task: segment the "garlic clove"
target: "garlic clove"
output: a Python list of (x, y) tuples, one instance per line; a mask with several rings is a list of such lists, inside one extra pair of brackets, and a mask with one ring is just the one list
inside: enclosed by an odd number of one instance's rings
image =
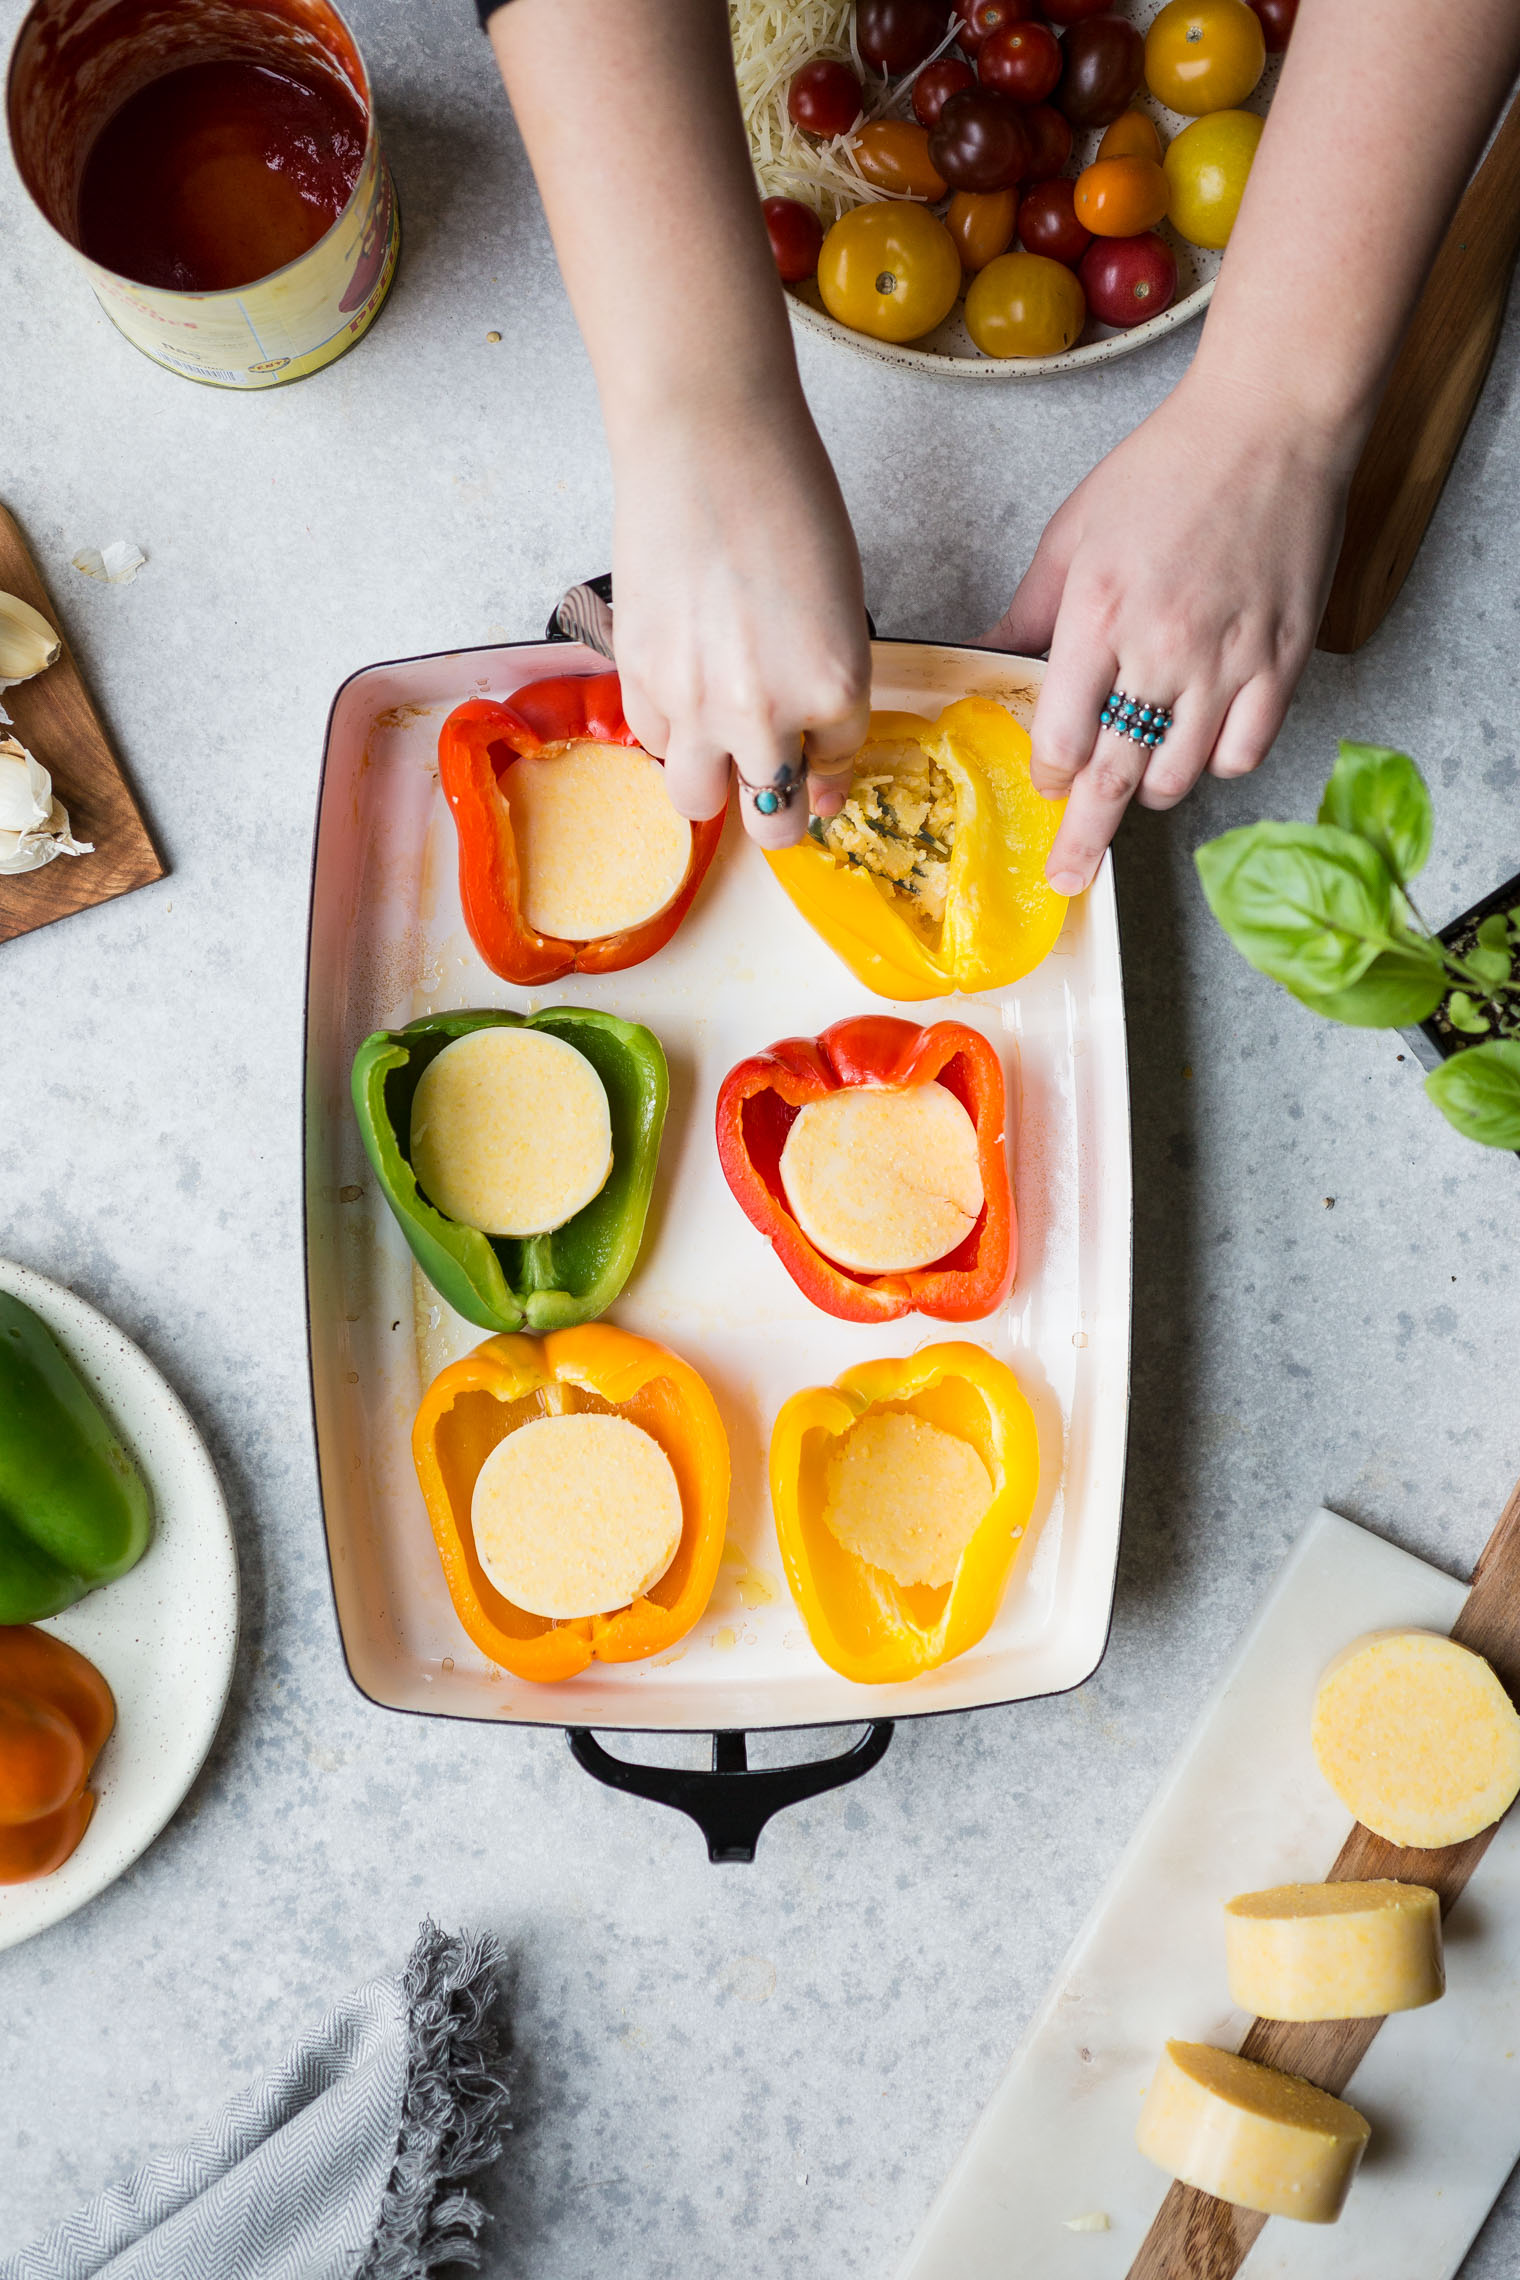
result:
[(61, 642), (56, 632), (40, 612), (15, 595), (0, 590), (0, 690), (30, 678), (52, 664), (60, 654)]
[(0, 875), (20, 875), (40, 868), (58, 856), (93, 853), (93, 844), (74, 839), (66, 806), (53, 795), (50, 773), (14, 738), (0, 737)]

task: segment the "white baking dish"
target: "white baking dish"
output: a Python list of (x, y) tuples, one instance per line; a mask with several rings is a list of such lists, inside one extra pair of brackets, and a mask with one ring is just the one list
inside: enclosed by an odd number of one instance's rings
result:
[[(913, 1019), (964, 1018), (998, 1043), (1009, 1081), (1021, 1258), (1012, 1302), (987, 1323), (958, 1327), (914, 1317), (883, 1329), (838, 1323), (803, 1298), (727, 1192), (711, 1130), (717, 1082), (738, 1058), (786, 1033), (813, 1033), (849, 1013), (880, 1008), (794, 910), (734, 818), (695, 908), (672, 943), (643, 967), (527, 993), (498, 981), (474, 953), (457, 902), (454, 831), (435, 778), (438, 724), (465, 697), (501, 694), (548, 673), (605, 670), (605, 660), (573, 644), (491, 647), (372, 666), (343, 685), (331, 711), (317, 826), (309, 953), (306, 1091), (306, 1192), (312, 1380), (324, 1511), (339, 1624), (352, 1677), (372, 1700), (401, 1710), (582, 1728), (725, 1732), (890, 1718), (1006, 1702), (1075, 1687), (1098, 1665), (1109, 1625), (1120, 1520), (1127, 1415), (1131, 1216), (1127, 1075), (1115, 897), (1108, 863), (1039, 971), (1000, 994), (900, 1008)], [(727, 1555), (711, 1608), (680, 1648), (649, 1663), (593, 1667), (563, 1685), (533, 1686), (489, 1665), (455, 1619), (413, 1473), (408, 1430), (422, 1389), (411, 1257), (371, 1178), (348, 1101), (351, 1055), (365, 1034), (440, 1007), (598, 1003), (650, 1025), (671, 1060), (671, 1107), (644, 1254), (612, 1318), (674, 1346), (713, 1384), (732, 1443), (734, 1485)], [(986, 1640), (954, 1663), (907, 1684), (868, 1689), (837, 1676), (814, 1652), (782, 1578), (763, 1474), (768, 1431), (783, 1398), (862, 1359), (965, 1334), (1012, 1362), (1039, 1418), (1043, 1473), (1033, 1536)], [(986, 691), (1029, 719), (1041, 667), (983, 652), (883, 641), (874, 645), (875, 704), (933, 713), (962, 693)], [(482, 1335), (446, 1319), (427, 1337), (428, 1367)]]

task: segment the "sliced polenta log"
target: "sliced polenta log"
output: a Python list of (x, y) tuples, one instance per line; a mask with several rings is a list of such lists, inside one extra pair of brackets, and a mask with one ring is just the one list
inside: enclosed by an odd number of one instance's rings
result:
[(971, 1443), (912, 1413), (886, 1410), (864, 1414), (831, 1450), (825, 1465), (825, 1523), (846, 1551), (905, 1586), (945, 1587), (952, 1582), (964, 1553), (992, 1501), (993, 1485), (987, 1467)]
[(612, 1134), (607, 1092), (591, 1062), (571, 1044), (542, 1030), (489, 1026), (458, 1037), (426, 1066), (413, 1098), (410, 1137), (411, 1162), (425, 1195), (448, 1217), (490, 1235), (520, 1238), (553, 1231), (586, 1207), (605, 1185), (612, 1163)]
[(792, 1124), (780, 1157), (780, 1176), (791, 1210), (803, 1232), (825, 1257), (856, 1272), (889, 1273), (918, 1269), (951, 1254), (973, 1229), (984, 1204), (978, 1135), (966, 1108), (943, 1084), (932, 1082), (913, 1086), (856, 1086), (829, 1093), (804, 1104)]
[(583, 1411), (539, 1418), (506, 1435), (492, 1450), (475, 1481), (470, 1521), (484, 1574), (502, 1597), (533, 1615), (563, 1621), (610, 1613), (644, 1595), (666, 1574), (681, 1540), (682, 1501), (672, 1463), (652, 1436), (625, 1417)]
[(1321, 2224), (1338, 2220), (1370, 2133), (1367, 2120), (1350, 2105), (1303, 2080), (1205, 2044), (1169, 2041), (1142, 2106), (1136, 2141), (1142, 2154), (1181, 2182), (1249, 2210)]
[(1430, 2004), (1445, 1993), (1439, 1898), (1429, 1887), (1384, 1879), (1291, 1885), (1240, 1895), (1225, 1904), (1226, 1956), (1231, 1999), (1243, 2009), (1263, 2018), (1285, 2021), (1377, 2017)]
[(574, 740), (546, 759), (521, 758), (505, 771), (501, 788), (510, 812), (522, 882), (522, 908), (529, 925), (540, 935), (582, 943), (627, 932), (665, 911), (682, 888), (692, 861), (692, 825), (672, 806), (661, 765), (642, 752), (588, 740)]
[(1410, 1629), (1371, 1633), (1349, 1645), (1326, 1669), (1316, 1699), (1311, 1730), (1315, 1756), (1326, 1779), (1357, 1820), (1393, 1844), (1435, 1849), (1469, 1839), (1501, 1818), (1520, 1792), (1520, 1718), (1491, 1667), (1479, 1656), (1440, 1634)]

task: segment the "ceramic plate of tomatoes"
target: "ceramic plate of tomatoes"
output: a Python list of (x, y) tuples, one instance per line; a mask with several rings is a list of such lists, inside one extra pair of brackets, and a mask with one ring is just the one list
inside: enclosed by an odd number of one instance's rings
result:
[(841, 0), (832, 52), (807, 58), (772, 95), (771, 134), (751, 132), (762, 189), (772, 190), (765, 217), (797, 322), (880, 360), (959, 379), (1038, 378), (1126, 355), (1199, 315), (1207, 303), (1256, 149), (1297, 0), (876, 0)]

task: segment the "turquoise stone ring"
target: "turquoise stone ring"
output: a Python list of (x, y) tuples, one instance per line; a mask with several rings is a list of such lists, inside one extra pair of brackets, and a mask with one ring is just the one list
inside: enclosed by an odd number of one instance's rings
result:
[(1174, 716), (1171, 709), (1127, 695), (1123, 690), (1114, 690), (1105, 700), (1100, 712), (1098, 725), (1147, 748), (1157, 748), (1164, 742), (1167, 731), (1173, 724)]

